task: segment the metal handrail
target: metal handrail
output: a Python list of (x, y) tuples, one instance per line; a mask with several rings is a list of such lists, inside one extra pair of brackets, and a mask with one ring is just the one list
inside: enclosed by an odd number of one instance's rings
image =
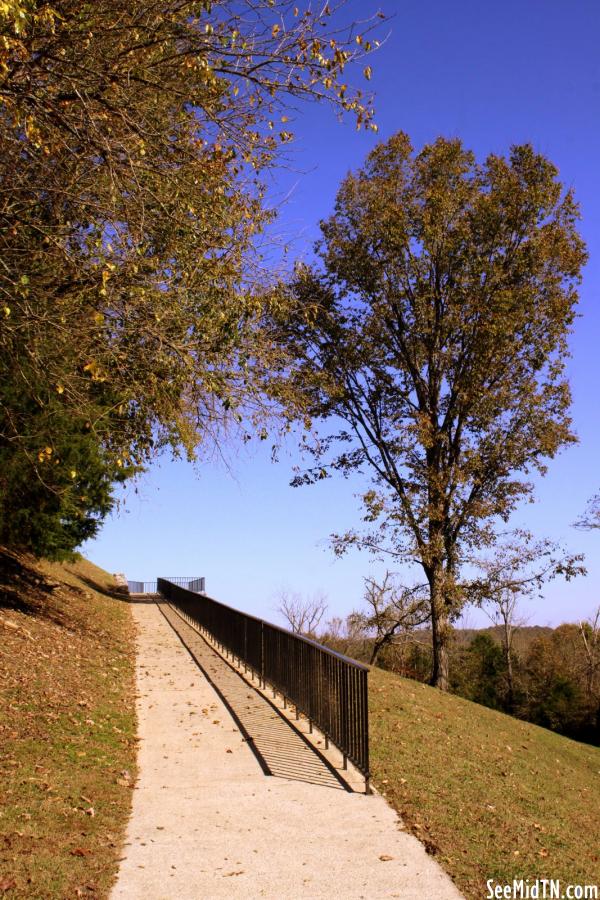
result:
[(268, 683), (296, 708), (296, 714), (302, 713), (325, 735), (327, 747), (329, 740), (342, 752), (345, 769), (348, 758), (365, 777), (367, 792), (369, 788), (368, 692), (368, 667), (328, 648), (309, 638), (297, 634), (187, 589), (166, 578), (159, 578), (157, 584), (158, 592), (236, 657), (260, 679), (263, 687)]

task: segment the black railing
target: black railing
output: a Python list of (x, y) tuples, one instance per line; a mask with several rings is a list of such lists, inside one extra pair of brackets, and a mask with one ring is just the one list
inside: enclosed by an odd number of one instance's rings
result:
[(148, 582), (128, 580), (127, 582), (128, 588), (130, 594), (140, 594), (157, 593), (157, 582)]
[[(193, 592), (200, 593), (204, 592), (205, 588), (205, 577), (179, 577), (168, 577), (166, 580), (179, 586), (184, 587)], [(157, 581), (140, 581), (128, 580), (127, 585), (130, 594), (144, 594), (157, 593)]]
[(322, 731), (326, 739), (336, 745), (343, 755), (345, 768), (348, 758), (364, 776), (369, 787), (368, 705), (367, 667), (309, 639), (227, 606), (206, 596), (199, 596), (165, 578), (158, 578), (158, 591), (192, 621), (203, 629), (261, 679), (263, 687), (268, 683), (303, 714)]

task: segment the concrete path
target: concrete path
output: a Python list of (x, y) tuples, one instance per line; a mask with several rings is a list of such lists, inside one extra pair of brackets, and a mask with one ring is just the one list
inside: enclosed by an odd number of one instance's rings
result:
[[(138, 627), (138, 659), (139, 775), (120, 873), (110, 900), (211, 900), (215, 898), (273, 899), (338, 897), (350, 900), (398, 897), (409, 900), (457, 900), (462, 896), (416, 838), (400, 830), (396, 815), (381, 797), (349, 792), (327, 762), (320, 758), (251, 686), (247, 685), (202, 638), (163, 604), (140, 602), (132, 607)], [(189, 649), (184, 645), (166, 617), (176, 625)], [(231, 713), (218, 692), (227, 698)]]
[[(265, 774), (319, 784), (340, 790), (348, 788), (334, 766), (342, 761), (340, 754), (327, 754), (331, 759), (329, 765), (324, 755), (320, 757), (302, 733), (302, 729), (306, 730), (306, 720), (297, 724), (286, 720), (271, 699), (272, 695), (269, 691), (259, 691), (257, 683), (241, 677), (234, 666), (213, 649), (196, 629), (190, 626), (178, 612), (167, 604), (161, 604), (161, 610), (206, 676), (223, 699), (258, 763)], [(363, 780), (360, 776), (354, 779), (362, 789)], [(289, 716), (295, 718), (290, 709)]]

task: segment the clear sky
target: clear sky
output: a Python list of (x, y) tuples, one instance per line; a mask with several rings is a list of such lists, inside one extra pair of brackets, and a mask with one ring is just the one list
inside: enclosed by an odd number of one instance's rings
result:
[[(547, 586), (544, 600), (523, 604), (531, 623), (554, 624), (587, 616), (600, 602), (600, 531), (582, 533), (570, 527), (600, 484), (600, 313), (597, 300), (600, 274), (600, 8), (596, 0), (506, 0), (500, 5), (476, 0), (409, 0), (401, 2), (386, 1), (380, 6), (391, 18), (387, 42), (371, 58), (379, 135), (357, 133), (351, 123), (338, 123), (330, 109), (313, 105), (301, 108), (294, 126), (296, 139), (293, 169), (281, 172), (273, 186), (273, 196), (289, 196), (281, 211), (278, 229), (294, 240), (296, 256), (309, 255), (321, 219), (331, 212), (337, 187), (347, 172), (359, 166), (375, 143), (403, 129), (417, 148), (441, 135), (460, 137), (481, 159), (490, 152), (505, 153), (511, 144), (529, 141), (557, 165), (564, 183), (574, 188), (583, 212), (581, 230), (591, 252), (581, 291), (580, 314), (571, 343), (569, 374), (573, 392), (573, 419), (580, 442), (551, 462), (546, 477), (537, 482), (536, 503), (520, 510), (513, 522), (585, 553), (588, 577)], [(262, 444), (255, 453), (235, 448), (228, 451), (228, 464), (205, 463), (195, 470), (184, 462), (160, 461), (137, 486), (128, 486), (121, 510), (106, 521), (99, 536), (82, 549), (91, 560), (112, 572), (125, 572), (129, 578), (150, 580), (159, 575), (205, 575), (210, 595), (266, 618), (276, 618), (277, 593), (282, 587), (308, 595), (318, 591), (328, 595), (330, 615), (344, 615), (361, 604), (363, 577), (378, 568), (361, 552), (336, 561), (328, 547), (328, 534), (359, 524), (358, 483), (333, 479), (308, 488), (290, 488), (291, 465), (297, 461), (293, 445), (277, 464), (270, 463), (269, 448)], [(348, 3), (348, 16), (361, 19), (378, 8), (370, 0)]]

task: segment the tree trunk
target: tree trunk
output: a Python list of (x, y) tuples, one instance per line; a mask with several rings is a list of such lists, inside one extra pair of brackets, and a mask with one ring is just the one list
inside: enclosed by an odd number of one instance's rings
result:
[(371, 666), (375, 666), (379, 652), (383, 645), (383, 641), (378, 641), (376, 640), (374, 644), (372, 652), (369, 663)]
[(512, 629), (508, 618), (504, 618), (504, 634), (503, 647), (507, 669), (507, 712), (514, 715), (514, 678), (512, 652)]
[(510, 645), (505, 645), (505, 656), (507, 668), (507, 684), (508, 688), (507, 695), (507, 712), (514, 715), (514, 680), (512, 660), (512, 651)]
[(374, 666), (380, 652), (386, 644), (387, 644), (391, 641), (393, 634), (388, 632), (381, 637), (375, 640), (369, 664)]
[(450, 628), (442, 585), (442, 570), (432, 573), (430, 580), (431, 610), (432, 638), (433, 661), (432, 674), (430, 680), (431, 685), (445, 691), (449, 690), (449, 670), (448, 647)]

